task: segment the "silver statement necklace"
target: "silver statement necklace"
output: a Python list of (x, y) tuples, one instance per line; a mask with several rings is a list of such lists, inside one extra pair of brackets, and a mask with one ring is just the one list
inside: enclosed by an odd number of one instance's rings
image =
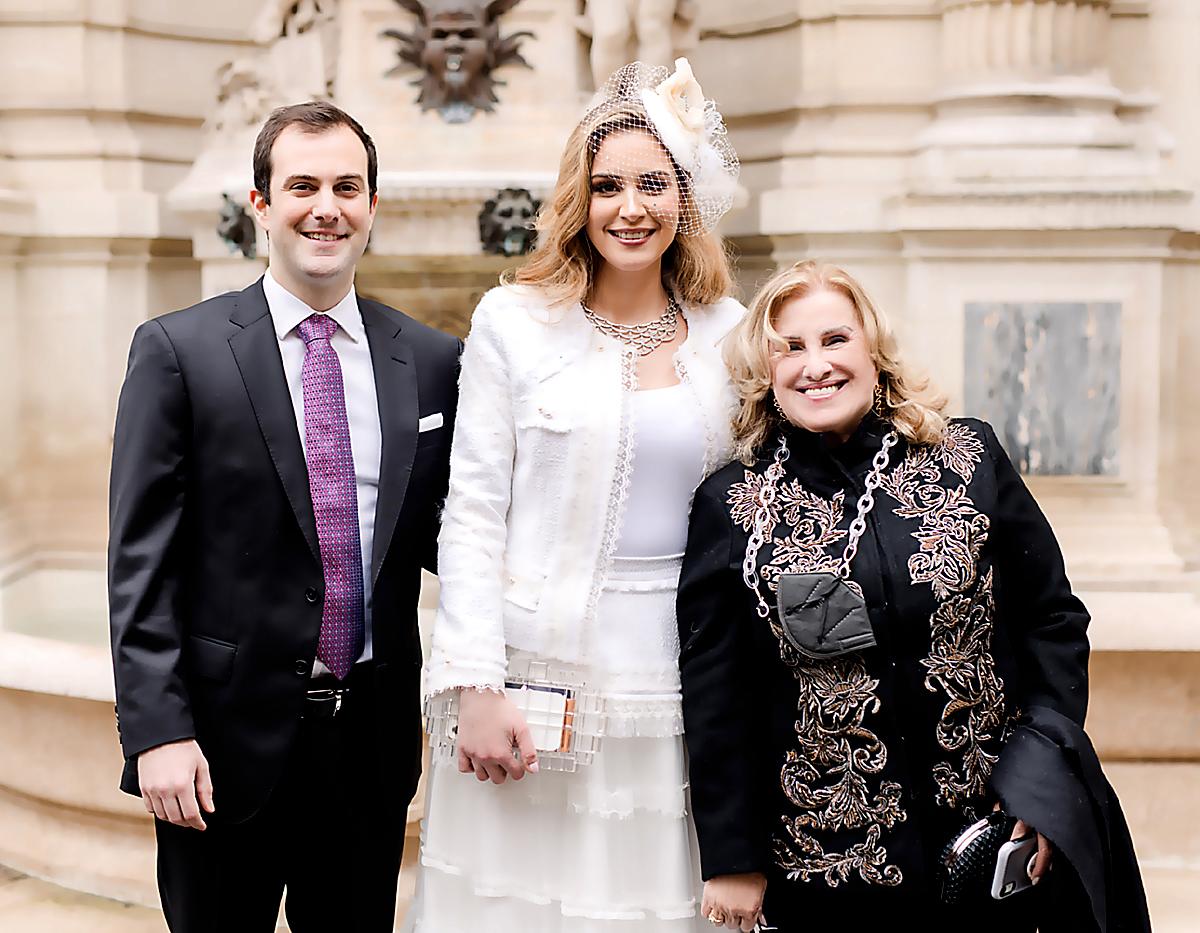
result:
[[(850, 527), (844, 552), (833, 571), (782, 573), (777, 580), (776, 602), (779, 622), (784, 638), (801, 654), (813, 660), (824, 660), (855, 652), (874, 645), (875, 641), (864, 599), (860, 590), (849, 583), (851, 565), (857, 553), (859, 542), (866, 529), (866, 519), (874, 505), (874, 497), (890, 460), (890, 449), (898, 443), (898, 433), (889, 430), (864, 482), (865, 490), (857, 502), (857, 514)], [(770, 615), (770, 609), (761, 591), (757, 563), (758, 552), (774, 530), (778, 487), (784, 476), (784, 464), (790, 455), (785, 436), (781, 436), (773, 462), (765, 472), (764, 481), (757, 494), (751, 532), (743, 560), (743, 579), (756, 596), (758, 616), (765, 618)]]
[(673, 340), (677, 333), (680, 308), (672, 293), (668, 292), (666, 309), (660, 317), (650, 322), (629, 325), (616, 323), (597, 314), (581, 302), (582, 309), (587, 320), (601, 333), (614, 338), (635, 350), (638, 356), (647, 356), (660, 346)]

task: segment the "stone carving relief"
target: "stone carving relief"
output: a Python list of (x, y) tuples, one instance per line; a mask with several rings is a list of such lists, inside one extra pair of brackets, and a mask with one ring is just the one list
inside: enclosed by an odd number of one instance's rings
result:
[(269, 45), (277, 39), (298, 36), (318, 28), (336, 16), (337, 0), (267, 0), (251, 29), (251, 37), (260, 44)]
[(256, 227), (254, 221), (247, 212), (244, 205), (237, 203), (226, 193), (222, 193), (222, 205), (217, 232), (232, 253), (240, 252), (243, 257), (249, 259), (256, 259)]
[(532, 251), (536, 242), (536, 232), (533, 225), (540, 204), (526, 188), (504, 188), (497, 192), (496, 196), (487, 200), (479, 214), (479, 225), (481, 244), (485, 253), (509, 256), (523, 255)]
[(677, 57), (695, 46), (699, 38), (697, 0), (587, 0), (586, 10), (579, 23), (580, 31), (591, 38), (590, 64), (594, 83), (598, 89), (615, 70), (625, 63), (636, 60), (670, 67)]
[(415, 66), (422, 74), (412, 83), (420, 89), (417, 101), (423, 110), (436, 110), (448, 123), (462, 123), (471, 119), (478, 110), (491, 112), (499, 101), (494, 88), (501, 83), (493, 75), (496, 69), (509, 64), (531, 67), (519, 52), (520, 41), (535, 34), (522, 30), (500, 37), (499, 17), (511, 10), (521, 0), (396, 0), (397, 4), (418, 19), (412, 33), (390, 28), (381, 35), (400, 41), (397, 53), (400, 63), (387, 74), (394, 75)]
[(209, 129), (221, 133), (258, 126), (273, 108), (292, 102), (333, 97), (337, 62), (338, 0), (267, 0), (251, 28), (251, 37), (259, 48), (220, 67), (217, 73), (218, 88), (217, 105), (207, 124)]
[(256, 57), (243, 57), (223, 64), (217, 71), (217, 104), (207, 123), (207, 128), (218, 133), (226, 133), (258, 125), (272, 108), (279, 95), (273, 84), (269, 69), (265, 67), (265, 62)]

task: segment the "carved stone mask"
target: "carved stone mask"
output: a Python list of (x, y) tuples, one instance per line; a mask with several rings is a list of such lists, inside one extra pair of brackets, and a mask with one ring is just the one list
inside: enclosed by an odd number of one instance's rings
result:
[(399, 5), (417, 17), (417, 27), (410, 33), (387, 29), (382, 35), (400, 40), (398, 56), (402, 63), (387, 73), (391, 75), (404, 70), (406, 64), (416, 66), (423, 74), (412, 83), (420, 88), (418, 102), (423, 110), (436, 109), (447, 122), (458, 123), (468, 121), (477, 110), (492, 111), (499, 100), (495, 93), (496, 80), (491, 75), (496, 68), (512, 63), (530, 67), (518, 51), (521, 40), (534, 34), (523, 31), (500, 38), (498, 18), (521, 0), (395, 0)]
[(466, 88), (483, 73), (488, 64), (488, 27), (481, 17), (470, 12), (454, 12), (434, 15), (429, 24), (430, 37), (427, 41), (422, 56), (422, 62), (427, 72), (450, 87)]

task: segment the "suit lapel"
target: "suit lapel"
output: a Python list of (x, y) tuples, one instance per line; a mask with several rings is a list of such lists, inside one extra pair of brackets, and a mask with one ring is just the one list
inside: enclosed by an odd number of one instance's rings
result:
[(371, 564), (372, 582), (376, 581), (394, 531), (407, 489), (417, 445), (419, 412), (417, 375), (411, 345), (403, 338), (401, 321), (374, 303), (360, 299), (359, 304), (369, 344), (377, 392), (382, 444), (379, 489), (377, 501)]
[(320, 554), (307, 471), (274, 327), (260, 279), (238, 295), (230, 319), (239, 329), (230, 337), (229, 342), (266, 444), (298, 523), (318, 564)]

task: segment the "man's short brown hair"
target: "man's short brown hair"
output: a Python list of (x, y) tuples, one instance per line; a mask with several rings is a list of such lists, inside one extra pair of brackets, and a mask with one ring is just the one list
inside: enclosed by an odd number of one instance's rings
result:
[(305, 132), (320, 133), (342, 125), (351, 128), (362, 142), (366, 151), (368, 163), (367, 180), (370, 196), (374, 197), (377, 192), (378, 158), (373, 140), (356, 120), (331, 102), (315, 100), (274, 109), (257, 135), (253, 157), (253, 177), (255, 189), (262, 194), (266, 202), (270, 203), (270, 185), (272, 170), (271, 151), (279, 135), (290, 126), (298, 126)]

